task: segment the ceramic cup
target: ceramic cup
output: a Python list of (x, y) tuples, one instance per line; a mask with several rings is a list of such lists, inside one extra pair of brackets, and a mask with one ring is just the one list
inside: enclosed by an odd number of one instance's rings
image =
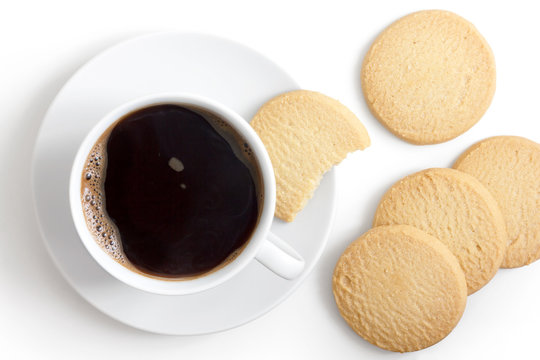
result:
[[(186, 295), (210, 289), (230, 279), (255, 259), (279, 276), (288, 279), (293, 279), (301, 273), (304, 267), (304, 260), (292, 247), (269, 231), (274, 215), (276, 198), (275, 179), (271, 161), (261, 140), (245, 119), (227, 107), (213, 100), (192, 94), (177, 94), (167, 93), (149, 95), (133, 100), (118, 107), (99, 120), (80, 145), (72, 166), (69, 188), (69, 197), (72, 216), (77, 231), (82, 242), (90, 254), (102, 268), (119, 280), (135, 288), (156, 294), (173, 295)], [(96, 142), (109, 127), (124, 116), (139, 109), (160, 104), (174, 104), (190, 108), (201, 108), (217, 115), (227, 122), (248, 144), (260, 169), (264, 197), (258, 223), (247, 244), (238, 256), (228, 264), (217, 270), (192, 279), (175, 280), (152, 277), (130, 270), (113, 259), (98, 245), (87, 227), (81, 200), (81, 179), (87, 157)]]

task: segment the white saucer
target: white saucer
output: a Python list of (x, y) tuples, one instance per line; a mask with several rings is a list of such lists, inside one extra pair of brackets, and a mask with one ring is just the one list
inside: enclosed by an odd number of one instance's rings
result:
[(130, 326), (155, 333), (184, 335), (216, 332), (239, 326), (264, 314), (288, 297), (303, 281), (317, 262), (325, 246), (333, 218), (335, 201), (335, 172), (326, 174), (313, 198), (292, 224), (275, 219), (271, 231), (288, 242), (306, 259), (306, 267), (303, 273), (292, 282), (278, 277), (255, 261), (231, 280), (211, 290), (189, 296), (164, 296), (147, 293), (127, 286), (106, 273), (89, 255), (79, 239), (71, 219), (68, 201), (68, 178), (76, 150), (85, 135), (98, 119), (118, 105), (139, 96), (157, 92), (190, 92), (210, 97), (227, 105), (247, 119), (251, 119), (260, 105), (277, 94), (298, 88), (297, 84), (281, 69), (263, 56), (246, 47), (230, 41), (206, 35), (171, 33), (160, 33), (141, 37), (119, 44), (98, 55), (84, 66), (67, 82), (48, 110), (39, 133), (35, 149), (33, 168), (33, 186), (36, 209), (44, 240), (59, 269), (79, 294), (102, 312)]

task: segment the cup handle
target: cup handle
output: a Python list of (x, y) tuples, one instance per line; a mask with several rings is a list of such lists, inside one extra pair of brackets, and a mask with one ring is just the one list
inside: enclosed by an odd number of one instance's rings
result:
[(305, 263), (304, 259), (288, 244), (280, 238), (269, 232), (267, 236), (255, 258), (262, 264), (277, 275), (285, 279), (290, 280), (294, 279), (303, 271)]

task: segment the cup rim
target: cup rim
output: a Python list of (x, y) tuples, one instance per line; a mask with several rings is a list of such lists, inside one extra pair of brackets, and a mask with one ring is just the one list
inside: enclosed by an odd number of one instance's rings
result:
[[(100, 119), (87, 134), (79, 146), (72, 165), (69, 182), (69, 197), (72, 219), (80, 239), (94, 260), (113, 277), (135, 288), (152, 293), (166, 295), (186, 295), (206, 290), (216, 286), (231, 278), (238, 273), (253, 260), (265, 239), (273, 219), (275, 207), (275, 180), (272, 164), (266, 149), (257, 134), (245, 119), (231, 109), (211, 99), (199, 95), (184, 93), (172, 93), (168, 92), (142, 96), (122, 104), (112, 110)], [(139, 109), (160, 104), (175, 104), (202, 108), (222, 117), (237, 132), (243, 137), (250, 147), (259, 166), (264, 197), (258, 223), (246, 245), (237, 257), (228, 264), (206, 275), (192, 279), (162, 279), (146, 276), (128, 269), (109, 256), (96, 242), (87, 227), (80, 195), (82, 175), (85, 161), (92, 147), (99, 138), (107, 129), (124, 116)]]

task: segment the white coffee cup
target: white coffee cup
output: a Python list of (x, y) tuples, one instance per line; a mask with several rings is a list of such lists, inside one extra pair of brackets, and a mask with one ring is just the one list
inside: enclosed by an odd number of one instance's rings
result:
[[(275, 179), (271, 161), (261, 140), (246, 120), (232, 110), (217, 102), (197, 95), (186, 94), (163, 93), (145, 96), (121, 105), (102, 118), (86, 136), (79, 148), (72, 167), (69, 188), (69, 197), (72, 216), (78, 234), (85, 247), (102, 268), (119, 280), (135, 288), (157, 294), (172, 295), (183, 295), (195, 293), (212, 288), (228, 280), (245, 268), (254, 258), (276, 274), (286, 279), (293, 279), (301, 273), (304, 267), (304, 260), (292, 247), (269, 231), (274, 215), (276, 198)], [(178, 280), (162, 279), (135, 272), (120, 264), (107, 254), (94, 239), (86, 224), (81, 197), (81, 181), (87, 157), (96, 142), (109, 127), (124, 116), (139, 109), (158, 104), (175, 104), (189, 108), (201, 108), (217, 115), (227, 122), (248, 144), (259, 166), (264, 197), (258, 223), (247, 244), (238, 256), (228, 264), (208, 274), (191, 279)]]

